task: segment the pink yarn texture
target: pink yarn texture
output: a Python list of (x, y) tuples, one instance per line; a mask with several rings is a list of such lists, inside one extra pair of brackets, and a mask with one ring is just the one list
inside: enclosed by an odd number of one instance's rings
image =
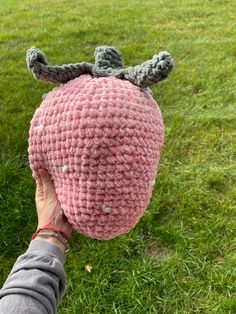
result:
[(28, 149), (30, 166), (35, 179), (40, 179), (38, 172), (39, 168), (47, 169), (51, 176), (62, 209), (75, 230), (88, 236), (99, 239), (110, 239), (127, 232), (136, 225), (149, 203), (152, 193), (152, 188), (156, 175), (161, 149), (163, 145), (163, 122), (161, 112), (156, 102), (147, 92), (127, 81), (118, 79), (114, 77), (93, 77), (89, 75), (83, 75), (52, 90), (37, 109), (32, 119), (29, 134), (29, 145)]

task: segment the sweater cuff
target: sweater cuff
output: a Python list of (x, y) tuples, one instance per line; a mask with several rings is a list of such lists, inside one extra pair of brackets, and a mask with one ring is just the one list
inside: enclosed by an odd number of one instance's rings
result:
[(41, 254), (46, 255), (46, 254), (54, 257), (58, 259), (63, 266), (66, 260), (65, 255), (61, 250), (56, 244), (50, 243), (46, 241), (40, 240), (32, 240), (26, 252), (27, 253), (29, 253), (33, 251), (40, 251)]

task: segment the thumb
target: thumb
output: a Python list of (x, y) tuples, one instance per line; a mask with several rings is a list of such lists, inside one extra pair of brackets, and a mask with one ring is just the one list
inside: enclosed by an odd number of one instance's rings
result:
[(46, 196), (48, 196), (53, 194), (54, 196), (55, 192), (55, 191), (53, 183), (49, 174), (46, 169), (40, 169), (39, 172), (41, 179), (43, 187), (45, 197)]

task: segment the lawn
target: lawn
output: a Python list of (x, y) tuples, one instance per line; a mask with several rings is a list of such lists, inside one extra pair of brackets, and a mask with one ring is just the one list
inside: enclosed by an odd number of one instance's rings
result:
[[(0, 206), (0, 283), (3, 283), (18, 255), (25, 251), (37, 223), (34, 199), (35, 185), (28, 163), (27, 146), (29, 123), (44, 94), (53, 88), (52, 84), (35, 81), (26, 67), (25, 56), (27, 48), (35, 46), (44, 51), (50, 64), (59, 64), (84, 61), (93, 62), (93, 52), (97, 45), (114, 45), (122, 52), (126, 66), (140, 64), (162, 50), (170, 51), (175, 61), (175, 69), (168, 79), (154, 86), (153, 93), (161, 108), (165, 124), (165, 145), (162, 151), (160, 165), (152, 199), (147, 212), (132, 232), (109, 241), (99, 241), (74, 233), (65, 268), (67, 275), (67, 292), (59, 308), (59, 314), (76, 313), (91, 314), (218, 313), (236, 313), (236, 130), (235, 126), (236, 114), (236, 31), (236, 6), (234, 1), (174, 0), (109, 0), (71, 0), (32, 1), (0, 0)], [(86, 271), (85, 265), (91, 265), (92, 272)]]

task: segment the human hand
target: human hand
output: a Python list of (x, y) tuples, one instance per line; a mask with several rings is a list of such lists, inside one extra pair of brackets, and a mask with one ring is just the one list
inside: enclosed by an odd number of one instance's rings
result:
[[(38, 225), (37, 229), (43, 228), (50, 223), (50, 227), (56, 228), (59, 232), (64, 232), (68, 238), (69, 238), (72, 231), (72, 227), (67, 220), (64, 214), (63, 215), (59, 215), (56, 221), (56, 227), (53, 220), (58, 214), (61, 210), (59, 201), (56, 194), (53, 183), (51, 180), (50, 176), (46, 170), (40, 168), (39, 173), (42, 182), (36, 181), (36, 190), (35, 199), (38, 217)], [(55, 238), (43, 238), (43, 240), (48, 240), (49, 242), (53, 242), (58, 245), (62, 250), (61, 242), (59, 246), (58, 244), (59, 240)], [(42, 240), (42, 237), (38, 236), (36, 239)]]

